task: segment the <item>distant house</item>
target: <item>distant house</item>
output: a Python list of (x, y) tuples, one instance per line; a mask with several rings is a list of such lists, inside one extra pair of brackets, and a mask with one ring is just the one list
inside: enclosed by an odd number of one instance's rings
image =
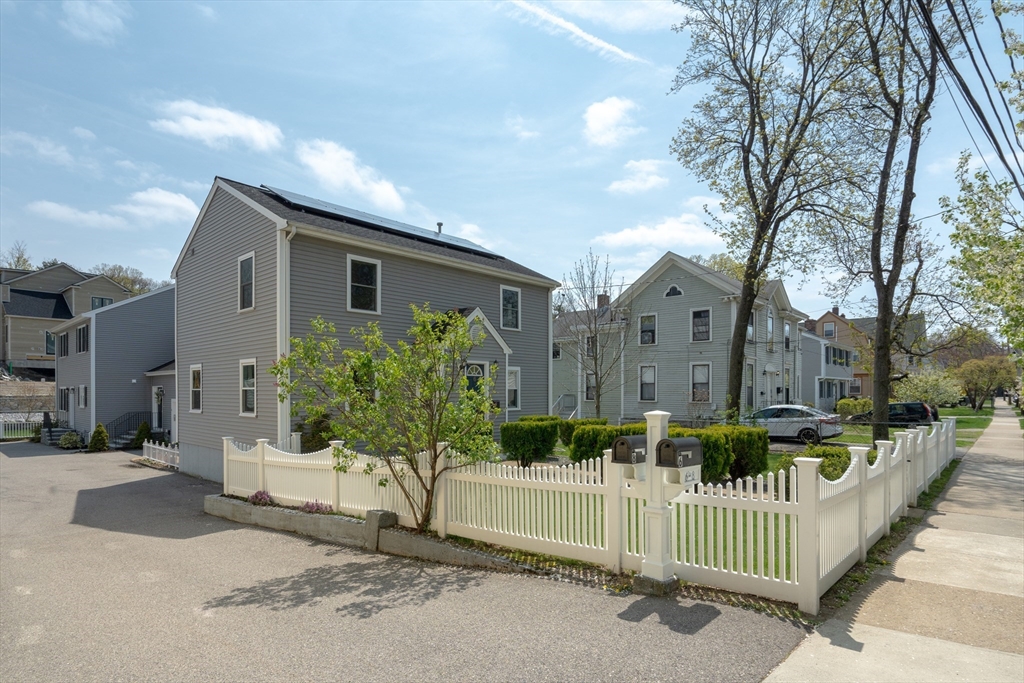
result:
[(222, 480), (222, 445), (224, 436), (250, 442), (260, 438), (284, 440), (296, 426), (287, 401), (281, 403), (268, 368), (291, 348), (289, 339), (311, 332), (310, 321), (319, 315), (334, 323), (344, 344), (355, 344), (348, 331), (376, 321), (390, 343), (403, 338), (413, 323), (409, 303), (429, 303), (432, 310), (458, 310), (487, 330), (488, 338), (465, 369), (471, 383), (493, 372), (496, 421), (514, 420), (525, 414), (547, 414), (550, 408), (551, 292), (559, 283), (471, 242), (432, 230), (427, 230), (278, 189), (216, 178), (171, 274), (176, 280), (177, 380), (183, 399), (178, 414), (180, 469), (214, 480)]
[(103, 423), (114, 445), (120, 437), (131, 437), (143, 420), (173, 440), (173, 405), (176, 394), (174, 377), (174, 284), (148, 293), (86, 312), (52, 327), (56, 350), (56, 395), (57, 415), (61, 423), (88, 436), (98, 423)]
[(852, 395), (851, 386), (854, 380), (853, 367), (854, 349), (837, 341), (833, 333), (828, 339), (817, 335), (813, 329), (801, 329), (802, 341), (803, 392), (806, 402), (821, 410), (831, 412), (835, 410), (838, 400)]
[[(669, 251), (614, 301), (598, 302), (598, 309), (607, 304), (596, 339), (583, 338), (590, 326), (577, 325), (578, 312), (560, 315), (553, 349), (555, 408), (565, 415), (570, 404), (577, 416), (593, 416), (596, 405), (593, 378), (588, 376), (586, 359), (594, 353), (594, 344), (622, 344), (619, 367), (608, 367), (608, 393), (602, 396), (602, 415), (614, 421), (639, 419), (644, 412), (657, 409), (673, 413), (673, 419), (699, 421), (715, 417), (726, 405), (729, 351), (741, 287), (738, 281)], [(801, 371), (799, 321), (807, 316), (792, 306), (782, 281), (768, 281), (757, 298), (747, 327), (742, 406), (746, 412), (771, 405), (801, 401)], [(622, 319), (632, 318), (627, 337)]]
[(131, 296), (129, 291), (106, 276), (80, 272), (66, 264), (60, 263), (37, 270), (25, 270), (0, 268), (0, 326), (3, 335), (0, 347), (0, 363), (15, 373), (27, 370), (46, 377), (53, 377), (55, 365), (55, 341), (49, 330), (56, 323), (123, 300)]

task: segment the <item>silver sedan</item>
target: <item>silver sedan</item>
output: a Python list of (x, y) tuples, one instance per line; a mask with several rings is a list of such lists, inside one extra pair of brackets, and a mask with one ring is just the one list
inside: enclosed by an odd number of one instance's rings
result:
[(818, 409), (799, 405), (776, 405), (755, 412), (741, 420), (742, 424), (768, 428), (769, 438), (798, 440), (807, 443), (818, 443), (822, 440), (838, 436), (843, 433), (839, 415), (827, 413)]

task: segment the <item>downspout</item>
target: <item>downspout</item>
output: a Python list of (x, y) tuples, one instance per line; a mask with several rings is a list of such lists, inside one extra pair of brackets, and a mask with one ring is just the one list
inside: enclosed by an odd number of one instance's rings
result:
[[(279, 226), (276, 248), (277, 261), (276, 265), (277, 287), (276, 297), (277, 337), (277, 352), (275, 360), (288, 353), (290, 333), (290, 242), (296, 231), (296, 227), (283, 222)], [(290, 435), (291, 400), (279, 401), (275, 388), (273, 399), (277, 405), (277, 437), (280, 442)]]
[(624, 411), (625, 389), (625, 366), (624, 351), (625, 345), (624, 328), (620, 328), (620, 416), (619, 423), (620, 425), (624, 423)]
[[(505, 423), (509, 422), (508, 389), (508, 381), (509, 355), (506, 351), (505, 356), (505, 380), (504, 384), (506, 392), (504, 403), (505, 405)], [(520, 375), (519, 382), (520, 380), (520, 394), (519, 399), (521, 404), (521, 393), (522, 379)]]
[[(554, 407), (553, 402), (553, 326), (552, 299), (552, 291), (550, 288), (547, 293), (548, 328), (547, 375), (547, 387), (548, 391), (547, 404), (549, 407), (549, 415)], [(522, 384), (522, 377), (520, 381)]]

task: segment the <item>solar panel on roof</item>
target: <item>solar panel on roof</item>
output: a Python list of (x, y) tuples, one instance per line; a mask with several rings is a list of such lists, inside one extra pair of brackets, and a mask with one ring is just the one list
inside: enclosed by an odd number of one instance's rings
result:
[(376, 227), (385, 231), (494, 258), (504, 258), (466, 239), (421, 228), (303, 195), (265, 185), (260, 186), (291, 205), (334, 217), (346, 218)]

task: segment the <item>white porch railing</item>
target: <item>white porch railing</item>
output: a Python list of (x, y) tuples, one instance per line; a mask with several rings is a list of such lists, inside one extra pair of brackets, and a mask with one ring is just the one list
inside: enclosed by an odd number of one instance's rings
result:
[[(878, 441), (875, 464), (867, 465), (868, 446), (851, 448), (851, 465), (838, 481), (828, 481), (818, 475), (819, 460), (799, 457), (791, 470), (715, 485), (683, 486), (665, 479), (666, 468), (613, 465), (609, 457), (561, 467), (520, 468), (515, 465), (482, 463), (442, 474), (437, 483), (431, 527), (443, 537), (449, 534), (502, 545), (647, 573), (652, 568), (691, 582), (797, 603), (803, 611), (816, 615), (819, 598), (888, 531), (955, 456), (955, 420), (895, 433), (895, 441)], [(387, 469), (380, 467), (367, 476), (368, 456), (360, 455), (346, 473), (336, 471), (331, 448), (308, 454), (288, 453), (261, 440), (253, 447), (224, 438), (224, 493), (246, 496), (263, 489), (281, 504), (299, 505), (310, 500), (332, 504), (333, 510), (360, 515), (373, 508), (396, 511), (402, 525), (413, 526), (413, 514), (397, 486), (378, 486)], [(657, 418), (667, 425), (666, 413)]]
[(42, 429), (42, 421), (4, 421), (0, 420), (0, 439), (6, 439), (27, 438), (32, 437), (36, 428)]
[(143, 444), (143, 457), (177, 468), (179, 467), (179, 452), (177, 448), (161, 444), (159, 444), (146, 440)]

